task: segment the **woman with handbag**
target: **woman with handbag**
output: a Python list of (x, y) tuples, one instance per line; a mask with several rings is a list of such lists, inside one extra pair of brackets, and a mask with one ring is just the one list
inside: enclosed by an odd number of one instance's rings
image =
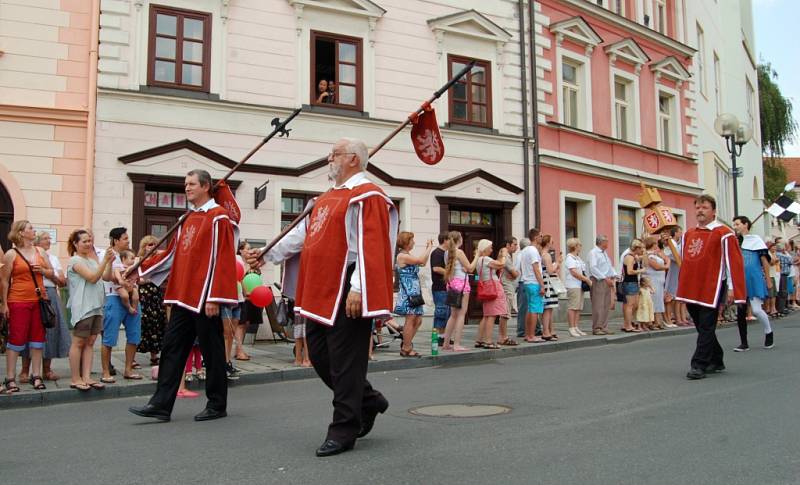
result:
[[(477, 269), (478, 281), (477, 298), (482, 301), (483, 316), (480, 322), (475, 348), (500, 349), (499, 345), (493, 341), (493, 328), (495, 318), (500, 317), (504, 322), (500, 324), (505, 328), (508, 318), (508, 308), (503, 288), (497, 273), (504, 268), (508, 252), (505, 247), (500, 250), (497, 261), (491, 258), (493, 243), (485, 238), (478, 242), (477, 252), (478, 256)], [(505, 342), (507, 346), (508, 338)]]
[(565, 261), (565, 268), (566, 268), (564, 284), (567, 290), (568, 308), (568, 318), (569, 332), (571, 336), (576, 337), (587, 335), (579, 329), (579, 321), (580, 313), (583, 308), (584, 299), (583, 296), (585, 291), (589, 291), (592, 285), (592, 281), (587, 275), (587, 270), (585, 262), (580, 257), (580, 252), (582, 248), (582, 244), (578, 238), (571, 238), (567, 240), (568, 254)]
[(542, 316), (542, 338), (546, 341), (559, 340), (553, 329), (552, 321), (554, 309), (558, 307), (559, 303), (559, 295), (557, 288), (563, 286), (558, 274), (563, 257), (559, 255), (557, 260), (553, 255), (552, 237), (548, 234), (543, 234), (540, 239), (539, 248), (542, 259), (542, 275), (544, 284), (545, 292), (543, 297), (544, 301), (544, 308)]
[(70, 322), (73, 328), (73, 337), (69, 355), (71, 375), (71, 388), (81, 391), (87, 391), (93, 388), (100, 390), (106, 386), (90, 378), (94, 352), (93, 346), (103, 327), (103, 313), (105, 294), (102, 276), (116, 256), (111, 246), (103, 253), (103, 258), (98, 264), (91, 234), (82, 229), (77, 229), (70, 234), (68, 241), (68, 252), (71, 257), (67, 266), (67, 280), (70, 297), (68, 304), (71, 314)]
[[(50, 266), (47, 254), (40, 248), (34, 246), (36, 233), (28, 220), (20, 220), (13, 223), (8, 238), (15, 246), (4, 254), (0, 271), (0, 313), (8, 319), (9, 333), (6, 356), (6, 376), (1, 391), (11, 394), (20, 390), (16, 382), (16, 364), (19, 353), (27, 347), (31, 357), (31, 371), (30, 382), (34, 389), (39, 390), (47, 389), (41, 376), (43, 351), (46, 338), (45, 324), (54, 325), (55, 316), (48, 300), (43, 281), (44, 277), (55, 278), (54, 271)], [(43, 310), (49, 314), (43, 316)]]
[[(60, 377), (51, 368), (52, 359), (68, 357), (71, 341), (69, 329), (62, 310), (59, 289), (66, 285), (66, 279), (59, 260), (55, 255), (49, 253), (52, 241), (49, 232), (42, 231), (37, 234), (34, 244), (44, 250), (48, 257), (49, 262), (54, 271), (54, 278), (44, 278), (44, 288), (56, 314), (56, 326), (46, 329), (46, 340), (43, 352), (43, 364), (42, 377), (47, 381), (57, 381)], [(22, 362), (22, 368), (19, 374), (20, 384), (29, 382), (31, 360), (29, 348), (21, 352)]]
[[(457, 231), (449, 231), (448, 236), (448, 248), (445, 255), (446, 266), (445, 271), (445, 278), (447, 282), (447, 301), (452, 310), (447, 323), (443, 337), (444, 344), (442, 348), (445, 351), (468, 351), (468, 348), (461, 346), (462, 333), (471, 290), (468, 279), (468, 274), (474, 272), (477, 264), (478, 254), (477, 249), (471, 263), (467, 258), (465, 254), (460, 248), (464, 242), (461, 233)], [(452, 336), (454, 344), (449, 344)]]
[(413, 350), (413, 339), (422, 321), (422, 316), (424, 312), (424, 300), (422, 296), (419, 275), (419, 267), (426, 265), (433, 248), (433, 240), (428, 240), (424, 255), (418, 257), (411, 255), (410, 251), (415, 247), (414, 232), (401, 231), (398, 236), (396, 245), (398, 252), (396, 259), (397, 274), (399, 281), (399, 290), (398, 299), (393, 313), (400, 315), (405, 315), (405, 323), (403, 329), (403, 338), (400, 353), (400, 357), (421, 357), (419, 353)]

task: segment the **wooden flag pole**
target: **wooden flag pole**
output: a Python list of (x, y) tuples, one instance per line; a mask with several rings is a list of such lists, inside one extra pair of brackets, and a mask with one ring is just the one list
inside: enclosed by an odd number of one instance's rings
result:
[[(225, 182), (261, 148), (273, 138), (277, 135), (281, 137), (285, 136), (288, 137), (291, 130), (287, 130), (286, 127), (302, 110), (302, 108), (298, 108), (291, 113), (287, 118), (282, 121), (278, 118), (274, 118), (271, 123), (274, 129), (257, 144), (245, 157), (229, 170), (227, 174), (216, 182), (212, 189), (212, 193), (218, 188), (221, 183)], [(192, 211), (188, 209), (176, 222), (157, 242), (155, 246), (150, 249), (129, 268), (125, 273), (126, 278), (135, 273), (143, 261), (152, 256), (155, 252), (178, 228)]]
[[(476, 61), (473, 60), (457, 73), (445, 84), (432, 94), (433, 95), (411, 114), (388, 135), (369, 151), (370, 158), (379, 151), (401, 131), (411, 123), (414, 118), (420, 114), (433, 102), (437, 99), (470, 71), (474, 66)], [(310, 214), (313, 209), (313, 204), (308, 204), (305, 209), (268, 244), (257, 255), (256, 260), (259, 260), (305, 218)], [(318, 159), (310, 163), (315, 163), (327, 160), (327, 156)]]

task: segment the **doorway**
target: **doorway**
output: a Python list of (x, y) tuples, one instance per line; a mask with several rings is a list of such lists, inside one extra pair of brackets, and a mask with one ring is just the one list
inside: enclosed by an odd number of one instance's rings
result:
[[(505, 238), (510, 236), (512, 231), (511, 214), (516, 202), (509, 202), (437, 197), (440, 207), (440, 232), (459, 231), (464, 239), (462, 248), (468, 259), (472, 260), (479, 241), (484, 238), (493, 242), (494, 252), (492, 256), (495, 257)], [(482, 317), (482, 305), (475, 297), (477, 283), (474, 278), (469, 278), (472, 291), (467, 314), (467, 324), (471, 320), (479, 321)]]
[(0, 182), (0, 247), (4, 251), (9, 250), (11, 246), (7, 237), (14, 219), (14, 210), (12, 201), (10, 195), (3, 184)]

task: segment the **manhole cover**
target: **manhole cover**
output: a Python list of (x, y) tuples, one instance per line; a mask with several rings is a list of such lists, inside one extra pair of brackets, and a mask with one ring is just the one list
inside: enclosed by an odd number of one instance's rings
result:
[(483, 417), (510, 413), (512, 410), (509, 406), (484, 404), (443, 404), (439, 405), (422, 406), (410, 409), (409, 412), (414, 415), (433, 417), (456, 418), (466, 418)]

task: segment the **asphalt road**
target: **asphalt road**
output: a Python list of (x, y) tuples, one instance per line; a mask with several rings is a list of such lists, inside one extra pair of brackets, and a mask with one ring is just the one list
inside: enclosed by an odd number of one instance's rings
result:
[[(196, 424), (191, 417), (203, 407), (204, 399), (178, 401), (171, 423), (150, 422), (127, 413), (128, 406), (145, 402), (145, 397), (0, 411), (0, 484), (126, 484), (159, 483), (182, 484), (319, 484), (581, 483), (600, 484), (800, 484), (800, 357), (800, 314), (775, 323), (776, 348), (763, 350), (761, 330), (751, 325), (751, 351), (740, 355), (728, 351), (739, 342), (734, 328), (720, 330), (728, 371), (696, 382), (684, 379), (695, 337), (681, 336), (470, 364), (372, 374), (369, 379), (389, 398), (391, 405), (368, 437), (358, 442), (354, 451), (321, 460), (312, 454), (323, 439), (330, 412), (330, 394), (317, 379), (231, 388), (228, 419)], [(442, 403), (481, 403), (511, 406), (510, 414), (478, 418), (432, 418), (410, 415), (409, 408)]]

